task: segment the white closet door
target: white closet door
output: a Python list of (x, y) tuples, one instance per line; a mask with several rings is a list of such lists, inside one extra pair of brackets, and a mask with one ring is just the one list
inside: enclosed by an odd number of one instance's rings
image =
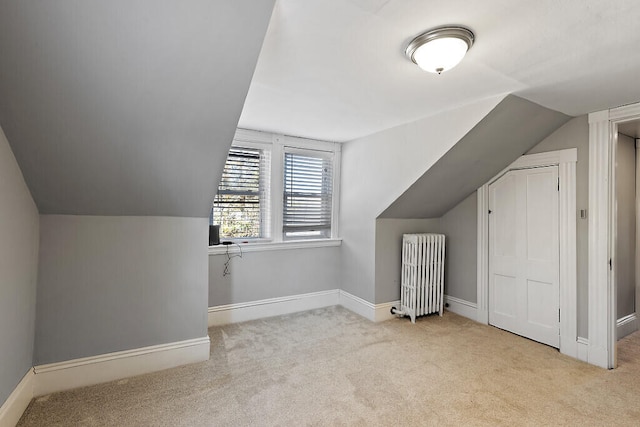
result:
[(489, 188), (489, 303), (489, 324), (557, 348), (559, 347), (559, 252), (558, 229), (558, 170), (556, 166), (510, 171), (495, 182)]

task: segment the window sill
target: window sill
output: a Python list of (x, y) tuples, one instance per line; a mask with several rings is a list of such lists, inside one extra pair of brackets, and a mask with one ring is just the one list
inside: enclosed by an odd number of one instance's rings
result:
[(241, 243), (235, 243), (231, 245), (224, 245), (210, 246), (208, 249), (208, 255), (218, 255), (227, 253), (227, 249), (230, 254), (239, 253), (241, 247), (242, 253), (253, 252), (259, 252), (277, 250), (284, 250), (303, 249), (340, 246), (343, 240), (339, 238), (332, 238), (330, 239), (319, 239), (299, 240), (279, 242), (263, 242)]

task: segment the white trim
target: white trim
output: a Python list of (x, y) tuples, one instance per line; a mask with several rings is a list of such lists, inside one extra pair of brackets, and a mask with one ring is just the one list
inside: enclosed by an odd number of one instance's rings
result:
[(284, 181), (283, 175), (284, 171), (284, 155), (287, 148), (292, 148), (304, 150), (318, 150), (332, 153), (333, 157), (333, 183), (332, 206), (332, 224), (331, 235), (332, 239), (337, 239), (338, 235), (338, 225), (340, 198), (341, 151), (342, 147), (340, 143), (326, 141), (314, 140), (277, 134), (273, 134), (271, 184), (271, 235), (276, 242), (283, 242), (283, 213), (282, 209), (283, 205)]
[(282, 241), (283, 227), (283, 216), (284, 170), (284, 153), (283, 136), (279, 135), (274, 135), (273, 142), (271, 162), (271, 215), (271, 225), (270, 236), (278, 242)]
[(478, 297), (477, 320), (482, 323), (488, 324), (488, 275), (489, 268), (488, 243), (488, 186), (510, 170), (557, 165), (560, 180), (559, 197), (559, 213), (560, 217), (559, 228), (560, 264), (559, 269), (561, 322), (560, 323), (560, 352), (576, 358), (578, 349), (576, 344), (577, 334), (577, 286), (576, 267), (576, 176), (577, 148), (567, 149), (522, 156), (478, 189), (478, 205), (477, 280), (478, 286), (477, 293)]
[(386, 321), (387, 320), (397, 318), (397, 316), (391, 314), (391, 308), (395, 306), (395, 307), (399, 307), (400, 303), (400, 300), (384, 303), (374, 305), (374, 316), (373, 321), (376, 322)]
[[(231, 145), (234, 146), (259, 148), (270, 152), (269, 188), (265, 191), (268, 196), (267, 223), (268, 230), (263, 230), (264, 237), (273, 240), (270, 242), (254, 243), (249, 251), (288, 249), (298, 249), (294, 247), (279, 247), (279, 243), (289, 243), (283, 242), (282, 221), (282, 205), (284, 173), (284, 153), (286, 148), (305, 151), (322, 151), (330, 154), (333, 160), (333, 181), (331, 239), (327, 240), (338, 240), (339, 232), (338, 227), (340, 196), (340, 176), (342, 143), (325, 141), (289, 136), (280, 134), (247, 129), (237, 128)], [(226, 249), (215, 247), (210, 247), (210, 254), (226, 253)], [(243, 239), (229, 239), (235, 242)]]
[(209, 307), (208, 312), (208, 327), (241, 322), (288, 314), (303, 311), (332, 306), (339, 305), (374, 322), (380, 322), (397, 317), (390, 313), (391, 307), (400, 305), (398, 300), (379, 304), (374, 304), (342, 290), (336, 289), (332, 290), (252, 301), (248, 302)]
[(477, 304), (469, 301), (464, 300), (451, 296), (445, 295), (444, 298), (445, 306), (448, 304), (448, 307), (445, 307), (446, 310), (459, 315), (470, 319), (476, 321), (478, 320), (478, 313)]
[(299, 148), (322, 151), (328, 151), (341, 150), (342, 144), (337, 142), (323, 140), (319, 140), (300, 137), (278, 134), (276, 134), (281, 140), (283, 144), (288, 147)]
[[(606, 119), (613, 121), (620, 122), (630, 121), (635, 119), (640, 118), (640, 103), (631, 104), (617, 107), (609, 110)], [(598, 112), (602, 114), (607, 114), (606, 109), (605, 111)], [(590, 117), (591, 120), (591, 114)]]
[(608, 254), (612, 267), (609, 272), (608, 287), (610, 294), (606, 299), (608, 311), (607, 332), (607, 354), (608, 360), (607, 364), (608, 368), (612, 369), (617, 367), (616, 329), (617, 313), (617, 302), (616, 291), (617, 287), (616, 276), (616, 267), (617, 215), (616, 181), (615, 176), (616, 170), (617, 148), (618, 136), (616, 123), (610, 122), (609, 127), (610, 142), (609, 151), (609, 193), (608, 202), (609, 224), (608, 231)]
[(34, 372), (31, 367), (0, 408), (0, 426), (14, 426), (17, 424), (33, 397)]
[(617, 320), (616, 324), (617, 332), (616, 337), (617, 335), (617, 340), (623, 338), (628, 335), (637, 331), (638, 329), (638, 319), (636, 313), (631, 314)]
[(588, 339), (582, 337), (578, 337), (576, 341), (577, 349), (577, 359), (580, 360), (584, 362), (588, 362), (589, 343)]
[[(332, 170), (331, 234), (331, 238), (338, 238), (339, 234), (338, 230), (339, 218), (340, 192), (341, 166), (341, 144), (337, 143), (313, 140), (287, 136), (283, 138), (277, 138), (278, 143), (282, 142), (278, 152), (280, 153), (282, 165), (280, 168), (281, 176), (284, 171), (284, 161), (286, 153), (293, 153), (312, 156), (317, 156), (330, 159), (332, 163)], [(283, 202), (282, 198), (284, 193), (284, 183), (283, 176), (272, 178), (281, 180), (281, 186), (278, 186), (279, 196), (275, 201), (281, 208)], [(277, 213), (281, 219), (277, 229), (283, 235), (282, 221), (284, 218), (282, 210)]]
[(615, 368), (617, 364), (616, 347), (617, 320), (615, 268), (610, 268), (609, 263), (615, 264), (616, 226), (615, 205), (615, 181), (612, 177), (615, 170), (617, 130), (619, 123), (640, 119), (640, 103), (589, 113), (589, 211), (589, 238), (588, 281), (589, 307), (588, 311), (589, 333), (589, 362), (605, 368)]
[(273, 139), (274, 135), (270, 133), (252, 130), (247, 129), (237, 128), (233, 138), (233, 142), (244, 143), (250, 143), (269, 144), (273, 143)]
[[(343, 239), (333, 238), (331, 239), (320, 239), (298, 240), (275, 242), (263, 242), (235, 243), (228, 246), (228, 250), (230, 254), (240, 253), (239, 244), (243, 253), (279, 250), (310, 249), (315, 248), (340, 246)], [(226, 254), (227, 252), (227, 245), (218, 245), (209, 247), (208, 252), (209, 255), (217, 255)]]
[(353, 312), (372, 321), (375, 321), (375, 305), (361, 298), (340, 289), (339, 298), (339, 304), (344, 307)]
[(489, 196), (488, 185), (484, 185), (477, 190), (478, 195), (477, 198), (478, 202), (477, 209), (477, 268), (477, 321), (483, 324), (488, 324), (489, 320), (488, 309), (488, 268), (489, 264), (488, 259), (488, 243), (489, 239), (488, 220), (488, 198)]
[(338, 305), (339, 301), (339, 289), (325, 291), (259, 300), (248, 302), (209, 307), (208, 312), (208, 327), (214, 326), (235, 323), (304, 311), (331, 306)]
[(559, 307), (561, 315), (560, 324), (560, 351), (564, 354), (577, 358), (577, 237), (576, 232), (577, 228), (576, 219), (577, 212), (576, 203), (576, 160), (565, 162), (560, 162), (558, 168), (560, 186), (559, 191), (559, 276)]
[(605, 368), (609, 368), (608, 335), (609, 309), (609, 270), (609, 182), (610, 142), (608, 114), (592, 113), (589, 117), (589, 180), (588, 269), (588, 306), (589, 362)]
[(205, 337), (117, 352), (43, 365), (35, 366), (34, 370), (36, 377), (33, 392), (34, 397), (85, 386), (97, 384), (157, 371), (197, 362), (209, 360), (210, 344), (209, 336)]
[[(634, 310), (640, 310), (640, 262), (638, 262), (638, 254), (640, 254), (640, 240), (638, 237), (640, 234), (640, 159), (640, 139), (635, 139), (636, 157), (635, 180), (636, 187), (635, 202), (635, 224), (636, 228), (635, 251), (636, 257), (634, 277), (635, 281), (635, 303)], [(636, 327), (640, 329), (640, 324)]]
[(524, 155), (520, 157), (504, 169), (485, 184), (487, 186), (496, 181), (506, 173), (512, 170), (533, 168), (557, 165), (564, 163), (577, 163), (577, 148), (571, 148), (569, 149), (565, 149), (553, 151), (534, 154)]
[(374, 304), (343, 290), (340, 290), (339, 299), (339, 304), (351, 311), (374, 322), (380, 322), (398, 317), (390, 313), (393, 306), (399, 307), (400, 302), (399, 300), (378, 304)]
[(340, 203), (341, 175), (341, 148), (342, 148), (340, 144), (336, 143), (335, 148), (333, 162), (333, 171), (332, 206), (331, 237), (337, 240), (340, 235), (339, 230)]

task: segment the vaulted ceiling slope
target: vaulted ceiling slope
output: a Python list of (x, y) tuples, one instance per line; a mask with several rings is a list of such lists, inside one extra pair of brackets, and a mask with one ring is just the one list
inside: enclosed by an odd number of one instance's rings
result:
[(507, 166), (569, 120), (571, 117), (510, 94), (503, 100), (382, 213), (379, 218), (438, 218), (451, 209)]
[(7, 137), (40, 212), (44, 214), (135, 215), (206, 217), (241, 113), (275, 0), (114, 0), (0, 1), (0, 124)]

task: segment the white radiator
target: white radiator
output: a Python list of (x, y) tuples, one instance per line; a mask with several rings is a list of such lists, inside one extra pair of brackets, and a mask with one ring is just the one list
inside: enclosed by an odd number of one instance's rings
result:
[(436, 234), (427, 233), (423, 234), (403, 234), (402, 259), (401, 294), (400, 310), (392, 310), (392, 313), (411, 317), (411, 321), (415, 323), (416, 317), (438, 312), (441, 317), (443, 313), (444, 281), (445, 239), (444, 234)]

